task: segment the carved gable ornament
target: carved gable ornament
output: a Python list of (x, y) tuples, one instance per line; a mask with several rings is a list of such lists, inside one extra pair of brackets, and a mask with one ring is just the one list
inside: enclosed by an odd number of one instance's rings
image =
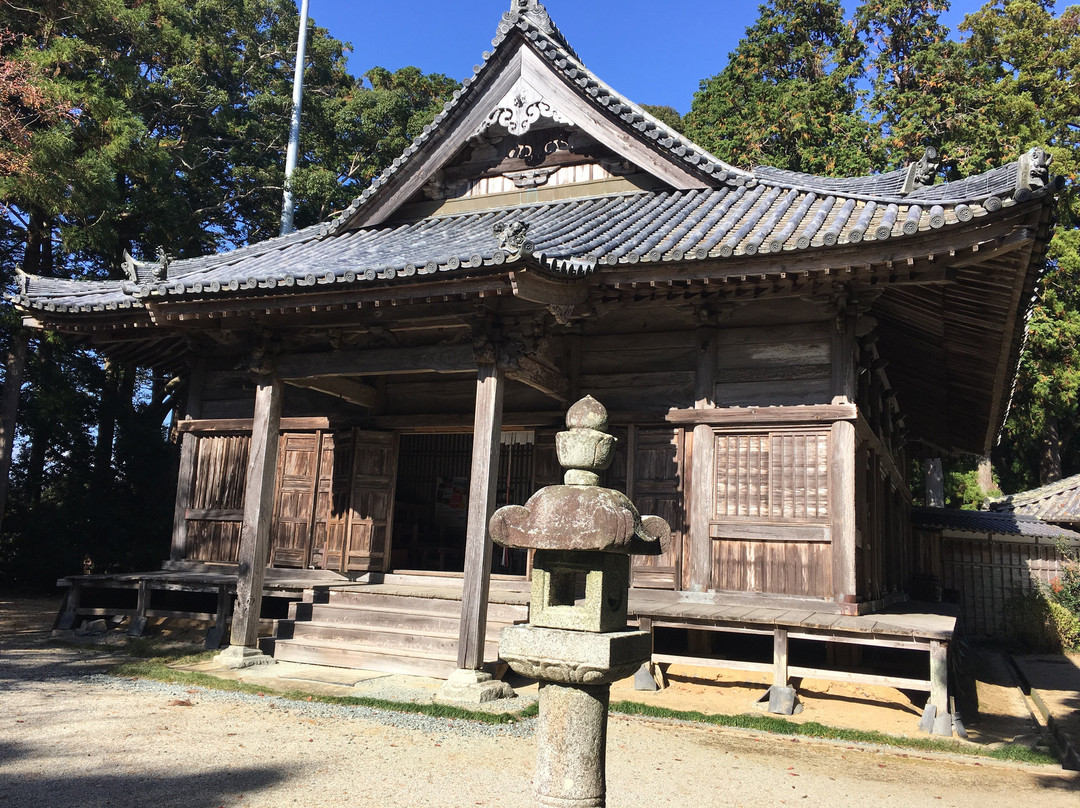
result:
[(490, 113), (472, 137), (477, 138), (483, 137), (491, 129), (497, 126), (503, 128), (512, 136), (519, 136), (525, 134), (539, 121), (543, 119), (553, 123), (571, 126), (575, 125), (550, 104), (536, 88), (523, 78), (519, 78), (513, 87)]

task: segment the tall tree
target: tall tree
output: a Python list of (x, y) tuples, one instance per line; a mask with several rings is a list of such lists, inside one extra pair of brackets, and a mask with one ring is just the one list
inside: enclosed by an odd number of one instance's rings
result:
[(952, 63), (956, 44), (948, 39), (948, 29), (940, 22), (940, 14), (949, 8), (948, 0), (865, 0), (856, 10), (854, 18), (855, 29), (867, 48), (867, 75), (873, 89), (865, 107), (870, 119), (878, 128), (877, 143), (872, 147), (876, 168), (897, 168), (921, 153), (923, 145), (940, 146), (943, 128), (956, 113), (950, 107), (950, 92), (959, 76), (942, 76), (943, 66)]
[(871, 166), (868, 152), (869, 126), (858, 110), (860, 93), (856, 85), (862, 73), (863, 47), (845, 18), (839, 0), (772, 0), (759, 7), (759, 18), (729, 57), (728, 65), (717, 75), (703, 82), (684, 121), (687, 135), (724, 160), (739, 165), (764, 164), (804, 172), (847, 175), (869, 173)]

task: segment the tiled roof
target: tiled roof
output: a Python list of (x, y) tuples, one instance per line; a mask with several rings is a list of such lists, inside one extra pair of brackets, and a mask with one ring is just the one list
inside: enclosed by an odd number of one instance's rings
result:
[(1006, 496), (993, 501), (988, 505), (992, 510), (1007, 513), (1013, 513), (1038, 518), (1046, 522), (1080, 524), (1080, 474), (1035, 489)]
[(916, 507), (912, 509), (912, 523), (917, 528), (933, 528), (966, 532), (1021, 536), (1052, 541), (1063, 539), (1071, 542), (1080, 542), (1080, 532), (1050, 524), (1032, 516), (992, 511), (976, 511), (941, 508)]
[(529, 254), (550, 270), (565, 275), (589, 274), (598, 267), (655, 262), (686, 262), (769, 254), (784, 254), (861, 242), (912, 239), (925, 232), (959, 225), (1016, 203), (1010, 195), (1016, 184), (1017, 164), (960, 184), (980, 191), (975, 197), (929, 205), (913, 198), (862, 199), (820, 188), (781, 186), (779, 172), (757, 185), (676, 192), (642, 192), (528, 205), (434, 217), (406, 224), (385, 225), (327, 235), (317, 226), (228, 253), (172, 262), (158, 280), (145, 265), (136, 269), (136, 280), (87, 282), (27, 277), (14, 301), (25, 308), (57, 312), (92, 312), (139, 306), (146, 299), (168, 300), (264, 289), (381, 283), (440, 273), (472, 274), (520, 259), (513, 253), (500, 249), (492, 230), (496, 224), (520, 221), (528, 225)]

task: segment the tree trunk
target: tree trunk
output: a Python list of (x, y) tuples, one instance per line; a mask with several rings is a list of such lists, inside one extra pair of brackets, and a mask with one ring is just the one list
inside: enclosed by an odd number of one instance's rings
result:
[(1060, 425), (1057, 416), (1047, 416), (1045, 431), (1042, 437), (1042, 449), (1040, 457), (1040, 484), (1045, 485), (1060, 480), (1062, 476), (1061, 444)]
[(104, 501), (100, 498), (108, 496), (113, 476), (113, 453), (119, 404), (120, 389), (123, 384), (123, 368), (107, 358), (104, 363), (105, 371), (98, 410), (97, 429), (97, 440), (95, 446), (93, 475), (90, 489), (91, 501)]
[(0, 527), (2, 525), (10, 483), (9, 479), (15, 433), (17, 425), (18, 405), (25, 372), (25, 367), (29, 341), (29, 334), (24, 328), (18, 328), (13, 331), (5, 366), (5, 376), (2, 391), (0, 391)]
[(23, 260), (23, 268), (27, 273), (43, 276), (53, 276), (55, 272), (53, 256), (53, 225), (51, 220), (44, 214), (39, 211), (31, 210), (27, 231), (27, 237)]

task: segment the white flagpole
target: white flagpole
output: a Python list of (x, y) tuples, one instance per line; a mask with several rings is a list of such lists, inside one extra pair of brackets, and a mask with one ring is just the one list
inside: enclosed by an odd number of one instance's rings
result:
[(280, 235), (287, 235), (293, 231), (295, 203), (292, 192), (291, 179), (298, 161), (299, 139), (300, 132), (303, 86), (303, 77), (306, 54), (309, 0), (302, 0), (300, 12), (299, 32), (294, 77), (293, 102), (290, 135), (286, 161), (283, 204)]

